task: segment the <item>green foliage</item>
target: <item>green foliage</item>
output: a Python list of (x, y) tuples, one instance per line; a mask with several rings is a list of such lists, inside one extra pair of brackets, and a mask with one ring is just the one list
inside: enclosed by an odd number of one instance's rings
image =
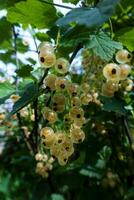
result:
[(10, 95), (15, 91), (15, 87), (11, 84), (7, 82), (3, 82), (5, 83), (1, 83), (0, 86), (0, 99), (8, 95)]
[[(64, 16), (56, 10), (52, 0), (0, 0), (0, 10), (6, 9), (7, 13), (5, 17), (0, 18), (0, 59), (4, 69), (0, 66), (0, 110), (0, 200), (83, 200), (87, 199), (96, 200), (100, 199), (107, 200), (133, 200), (134, 196), (133, 181), (134, 183), (134, 160), (133, 156), (134, 134), (134, 92), (125, 90), (128, 78), (134, 81), (134, 70), (132, 66), (131, 72), (127, 79), (119, 82), (119, 91), (114, 93), (114, 97), (106, 97), (102, 95), (101, 86), (105, 80), (102, 72), (105, 65), (109, 62), (116, 62), (115, 53), (122, 48), (134, 51), (134, 30), (133, 26), (134, 18), (134, 0), (86, 0), (82, 1), (78, 0), (62, 0), (62, 2), (77, 5)], [(36, 167), (35, 154), (38, 152), (45, 153), (50, 157), (50, 151), (41, 143), (40, 132), (41, 128), (47, 126), (53, 128), (55, 132), (58, 131), (66, 132), (67, 128), (64, 120), (64, 114), (69, 113), (72, 96), (67, 95), (67, 91), (62, 92), (58, 90), (57, 94), (62, 93), (66, 98), (67, 104), (63, 112), (57, 113), (58, 119), (55, 124), (49, 123), (44, 117), (42, 112), (46, 106), (53, 107), (53, 96), (55, 92), (49, 90), (49, 87), (45, 88), (43, 82), (45, 75), (53, 73), (62, 78), (54, 68), (44, 70), (36, 59), (38, 56), (36, 47), (40, 41), (45, 41), (52, 42), (55, 52), (57, 58), (62, 57), (68, 58), (71, 64), (70, 70), (65, 77), (70, 82), (80, 84), (86, 81), (90, 87), (89, 93), (94, 94), (99, 102), (91, 102), (87, 105), (80, 106), (84, 111), (84, 116), (87, 120), (82, 129), (85, 133), (85, 140), (80, 144), (74, 144), (74, 152), (69, 158), (68, 163), (64, 166), (60, 166), (57, 160), (53, 163), (53, 168), (49, 173), (48, 178), (44, 178), (36, 174)], [(6, 110), (3, 112), (5, 102), (13, 94), (21, 97), (15, 102), (10, 113)], [(10, 65), (16, 67), (14, 75), (10, 75)], [(30, 45), (27, 46), (23, 43), (25, 39), (30, 41)], [(86, 69), (81, 61), (81, 57), (85, 59)], [(134, 58), (129, 63), (134, 65)], [(78, 58), (73, 61), (72, 57)], [(9, 70), (9, 74), (5, 73)], [(81, 90), (80, 93), (85, 92)]]
[(23, 78), (28, 77), (30, 77), (31, 73), (31, 72), (33, 69), (34, 68), (30, 65), (27, 65), (23, 66), (19, 69), (16, 70), (16, 72), (18, 76)]
[(133, 51), (134, 49), (134, 36), (133, 38), (134, 34), (134, 28), (132, 27), (127, 27), (129, 28), (124, 28), (122, 29), (118, 32), (117, 32), (116, 36), (119, 41), (125, 46), (129, 49), (127, 50)]
[(78, 0), (63, 0), (64, 3), (71, 3), (76, 4), (80, 1)]
[[(8, 15), (7, 17), (8, 21), (9, 21), (13, 23), (21, 23), (26, 27), (30, 24), (31, 24), (36, 27), (40, 29), (43, 28), (50, 28), (53, 24), (57, 18), (55, 8), (47, 4), (44, 4), (36, 0), (27, 0), (26, 2), (22, 2), (24, 1), (15, 4), (15, 7), (12, 7), (8, 9)], [(49, 20), (48, 18), (49, 15)]]
[(103, 103), (103, 109), (106, 111), (111, 112), (111, 111), (116, 113), (124, 115), (128, 113), (127, 112), (125, 108), (125, 101), (124, 101), (120, 99), (120, 100), (117, 98), (118, 99), (114, 98), (110, 98), (102, 96), (101, 99)]
[(25, 86), (20, 95), (20, 99), (15, 103), (11, 112), (10, 115), (12, 115), (19, 111), (21, 109), (26, 106), (36, 98), (38, 94), (38, 88), (37, 84), (29, 83), (29, 84)]
[(103, 32), (99, 32), (98, 34), (94, 35), (90, 35), (90, 41), (88, 45), (86, 46), (90, 49), (92, 49), (95, 54), (99, 56), (103, 59), (107, 61), (111, 60), (117, 49), (122, 49), (122, 47), (121, 43), (116, 42), (111, 39), (109, 35)]
[(1, 31), (0, 41), (0, 45), (1, 44), (6, 40), (10, 38), (11, 38), (11, 25), (4, 16), (0, 21), (0, 30), (3, 30), (4, 28), (4, 31)]
[(98, 27), (103, 24), (103, 23), (109, 19), (109, 18), (113, 13), (114, 8), (115, 6), (118, 2), (118, 0), (103, 0), (103, 1), (99, 3), (96, 7), (92, 8), (76, 8), (71, 11), (64, 17), (58, 20), (57, 23), (60, 26), (64, 26), (69, 24), (73, 22), (80, 25), (84, 25), (88, 27)]

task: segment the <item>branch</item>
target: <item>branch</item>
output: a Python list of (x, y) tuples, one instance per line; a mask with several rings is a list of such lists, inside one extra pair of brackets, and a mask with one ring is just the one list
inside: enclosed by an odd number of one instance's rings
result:
[(74, 51), (71, 57), (70, 58), (69, 63), (70, 61), (70, 65), (76, 56), (78, 52), (83, 46), (81, 43), (79, 44), (78, 45)]
[(45, 3), (50, 5), (59, 7), (67, 9), (73, 9), (73, 8), (68, 6), (62, 5), (56, 3), (52, 3), (44, 0), (40, 0), (40, 2)]
[(122, 118), (125, 130), (127, 136), (130, 144), (130, 147), (133, 143), (133, 139), (129, 130), (128, 123), (125, 117), (123, 116)]
[(17, 113), (17, 117), (20, 131), (20, 133), (21, 131), (24, 138), (24, 140), (26, 144), (28, 149), (33, 156), (34, 152), (32, 147), (32, 143), (30, 139), (29, 141), (25, 134), (24, 129), (22, 127), (22, 122), (21, 118), (20, 113)]

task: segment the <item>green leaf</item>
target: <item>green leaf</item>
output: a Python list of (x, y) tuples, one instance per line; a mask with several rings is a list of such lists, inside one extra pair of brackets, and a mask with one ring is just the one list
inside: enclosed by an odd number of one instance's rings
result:
[(90, 38), (90, 43), (88, 44), (87, 45), (88, 48), (93, 50), (94, 53), (99, 56), (103, 59), (107, 61), (111, 60), (112, 59), (114, 54), (117, 49), (121, 49), (123, 48), (121, 44), (121, 43), (116, 42), (111, 39), (108, 34), (107, 34), (103, 32), (99, 32), (99, 33), (95, 35), (91, 35)]
[(28, 77), (31, 75), (31, 70), (32, 72), (33, 68), (31, 65), (26, 65), (20, 68), (21, 69), (16, 70), (17, 75), (23, 78)]
[(102, 96), (100, 98), (103, 104), (103, 105), (102, 109), (106, 111), (111, 112), (111, 111), (114, 112), (124, 115), (126, 115), (127, 111), (126, 112), (125, 106), (126, 106), (124, 101), (120, 99), (117, 99), (113, 97), (114, 98), (110, 98)]
[(133, 51), (134, 49), (134, 28), (132, 27), (127, 27), (129, 28), (124, 28), (118, 32), (116, 34), (117, 39), (125, 46), (127, 47), (129, 51)]
[(83, 44), (87, 44), (85, 43), (89, 42), (90, 38), (89, 36), (91, 32), (91, 30), (90, 30), (84, 26), (75, 26), (75, 27), (68, 29), (61, 38), (60, 43), (61, 46), (69, 47), (73, 47), (76, 46), (81, 43)]
[(110, 158), (112, 152), (110, 147), (106, 146), (104, 146), (98, 153), (99, 158), (98, 159), (94, 165), (92, 166), (90, 166), (90, 165), (85, 168), (84, 168), (80, 170), (80, 174), (85, 175), (83, 176), (87, 176), (91, 178), (101, 179), (104, 174), (106, 167), (107, 164)]
[(64, 197), (60, 194), (52, 194), (51, 196), (51, 200), (64, 200)]
[(15, 90), (14, 86), (7, 82), (3, 82), (5, 83), (0, 83), (0, 101), (2, 97), (3, 98), (7, 96), (12, 94)]
[(80, 0), (63, 0), (64, 3), (71, 3), (76, 5), (79, 1)]
[(48, 28), (52, 26), (53, 24), (57, 19), (56, 13), (56, 9), (52, 6), (51, 5), (40, 2), (37, 0), (27, 0), (26, 2), (22, 1), (18, 3), (16, 3), (14, 7), (9, 8), (8, 11), (7, 19), (12, 23), (21, 23), (26, 27), (30, 24), (36, 27), (41, 29), (42, 28)]
[(90, 27), (97, 27), (101, 25), (106, 21), (107, 21), (112, 14), (113, 14), (114, 8), (119, 1), (120, 0), (102, 0), (97, 6), (93, 8), (86, 8), (88, 7), (82, 8), (76, 8), (71, 11), (65, 16), (58, 20), (57, 23), (60, 26), (64, 26), (69, 24), (75, 22), (76, 24), (83, 25)]
[(11, 30), (11, 25), (6, 19), (6, 17), (2, 17), (4, 18), (0, 19), (0, 30), (3, 30), (4, 28), (4, 31), (1, 31), (0, 34), (0, 43), (2, 43), (6, 40), (9, 40), (11, 37), (11, 33), (12, 35)]
[(14, 105), (12, 110), (10, 114), (11, 115), (15, 114), (17, 112), (21, 109), (26, 106), (33, 100), (38, 96), (38, 85), (37, 85), (33, 83), (29, 83), (28, 86), (27, 84), (23, 90), (22, 94), (20, 95), (21, 97)]

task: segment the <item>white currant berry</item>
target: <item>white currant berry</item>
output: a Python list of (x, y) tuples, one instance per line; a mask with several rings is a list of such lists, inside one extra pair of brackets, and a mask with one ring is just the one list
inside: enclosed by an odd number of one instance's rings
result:
[(49, 51), (53, 53), (54, 51), (53, 45), (49, 42), (44, 42), (40, 43), (40, 44), (38, 48), (39, 53), (42, 52)]
[(39, 59), (40, 63), (43, 68), (49, 68), (53, 67), (56, 61), (56, 57), (55, 54), (49, 51), (44, 51), (46, 52), (40, 52), (39, 55)]
[(112, 80), (115, 81), (113, 80), (118, 81), (119, 80), (120, 70), (119, 66), (117, 64), (113, 63), (110, 63), (106, 65), (103, 69), (103, 73), (104, 77), (108, 80)]
[(57, 77), (56, 75), (52, 74), (48, 74), (44, 80), (43, 83), (45, 87), (53, 91), (54, 89), (55, 91), (55, 84)]
[(56, 71), (61, 74), (64, 74), (68, 72), (70, 64), (69, 64), (68, 60), (67, 60), (64, 58), (61, 58), (57, 59), (55, 66)]
[(131, 61), (132, 57), (131, 55), (127, 50), (123, 49), (124, 50), (120, 50), (117, 52), (115, 57), (117, 62), (121, 64), (129, 63)]
[(130, 65), (126, 64), (122, 64), (118, 67), (120, 67), (120, 80), (122, 80), (126, 79), (129, 74), (131, 70), (131, 69)]

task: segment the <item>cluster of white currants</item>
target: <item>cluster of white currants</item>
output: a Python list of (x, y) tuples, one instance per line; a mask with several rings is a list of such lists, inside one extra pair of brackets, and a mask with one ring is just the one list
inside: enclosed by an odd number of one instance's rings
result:
[(116, 61), (120, 64), (112, 63), (107, 63), (103, 69), (103, 74), (106, 79), (106, 82), (103, 84), (102, 89), (102, 94), (105, 96), (111, 97), (115, 95), (113, 94), (120, 89), (123, 84), (124, 86), (124, 80), (126, 84), (126, 90), (131, 90), (133, 85), (133, 83), (129, 78), (128, 80), (128, 76), (130, 73), (132, 68), (130, 64), (132, 57), (132, 56), (127, 50), (123, 49), (124, 50), (120, 50), (116, 53), (115, 57)]

